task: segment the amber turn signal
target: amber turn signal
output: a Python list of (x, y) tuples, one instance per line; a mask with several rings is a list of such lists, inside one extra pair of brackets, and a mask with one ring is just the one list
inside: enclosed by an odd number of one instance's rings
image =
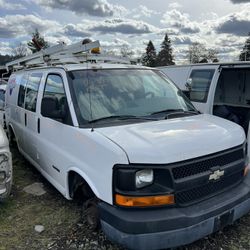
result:
[(91, 49), (91, 53), (96, 54), (100, 54), (100, 52), (101, 52), (99, 47), (98, 47)]
[(121, 206), (130, 207), (140, 207), (155, 206), (170, 205), (175, 204), (175, 202), (174, 195), (170, 195), (150, 196), (145, 196), (141, 197), (131, 196), (125, 196), (118, 194), (116, 194), (115, 197), (116, 204)]

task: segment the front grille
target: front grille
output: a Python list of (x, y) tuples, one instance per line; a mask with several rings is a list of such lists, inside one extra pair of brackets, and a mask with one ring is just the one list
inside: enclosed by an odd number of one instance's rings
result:
[(195, 161), (194, 160), (190, 161), (186, 161), (186, 163), (182, 163), (181, 166), (175, 167), (172, 168), (172, 171), (174, 179), (179, 179), (183, 178), (202, 173), (208, 171), (213, 167), (224, 166), (228, 164), (244, 158), (244, 154), (242, 146), (241, 148), (237, 148), (234, 150), (230, 150), (220, 153), (214, 155), (208, 156), (207, 156), (205, 160), (204, 157)]
[(179, 192), (176, 193), (176, 200), (177, 204), (182, 205), (189, 205), (190, 203), (197, 202), (215, 195), (235, 185), (239, 184), (239, 183), (243, 178), (243, 171), (240, 171), (228, 177), (225, 177), (220, 180), (216, 182), (210, 182), (203, 186), (196, 187), (191, 189)]

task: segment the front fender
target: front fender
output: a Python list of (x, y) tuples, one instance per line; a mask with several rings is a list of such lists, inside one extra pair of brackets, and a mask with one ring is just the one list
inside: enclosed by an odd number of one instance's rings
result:
[(78, 174), (84, 179), (91, 189), (95, 195), (95, 196), (99, 198), (100, 196), (100, 195), (96, 187), (89, 177), (82, 171), (78, 168), (73, 166), (69, 168), (66, 175), (66, 197), (67, 199), (71, 199), (69, 192), (69, 180), (68, 182), (69, 176), (69, 172), (72, 171)]

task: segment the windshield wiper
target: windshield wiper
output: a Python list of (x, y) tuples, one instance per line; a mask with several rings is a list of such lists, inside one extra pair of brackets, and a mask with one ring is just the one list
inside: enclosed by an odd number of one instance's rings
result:
[(110, 120), (108, 119), (113, 120), (111, 119), (118, 120), (125, 120), (132, 119), (149, 120), (159, 120), (155, 118), (153, 118), (142, 116), (125, 115), (110, 115), (112, 116), (103, 117), (89, 121), (89, 123), (93, 123), (101, 121)]
[(184, 112), (184, 110), (183, 109), (164, 109), (166, 110), (157, 111), (150, 114), (151, 115), (159, 114), (164, 113), (180, 112)]
[(150, 114), (150, 115), (161, 114), (166, 114), (167, 116), (177, 114), (199, 114), (200, 112), (195, 110), (191, 110), (175, 109), (167, 109), (165, 110), (157, 111)]

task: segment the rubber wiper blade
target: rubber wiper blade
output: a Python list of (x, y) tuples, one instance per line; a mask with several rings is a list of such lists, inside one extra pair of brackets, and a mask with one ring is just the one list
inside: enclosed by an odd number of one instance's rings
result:
[(111, 116), (103, 117), (89, 121), (89, 123), (93, 123), (101, 121), (110, 120), (125, 120), (132, 119), (149, 120), (156, 120), (158, 119), (147, 117), (141, 116), (125, 115), (113, 115)]
[(177, 113), (181, 112), (185, 112), (184, 111), (183, 109), (164, 109), (166, 110), (157, 111), (150, 114), (151, 115), (159, 114), (164, 113), (168, 113), (171, 112), (169, 113), (179, 112)]

